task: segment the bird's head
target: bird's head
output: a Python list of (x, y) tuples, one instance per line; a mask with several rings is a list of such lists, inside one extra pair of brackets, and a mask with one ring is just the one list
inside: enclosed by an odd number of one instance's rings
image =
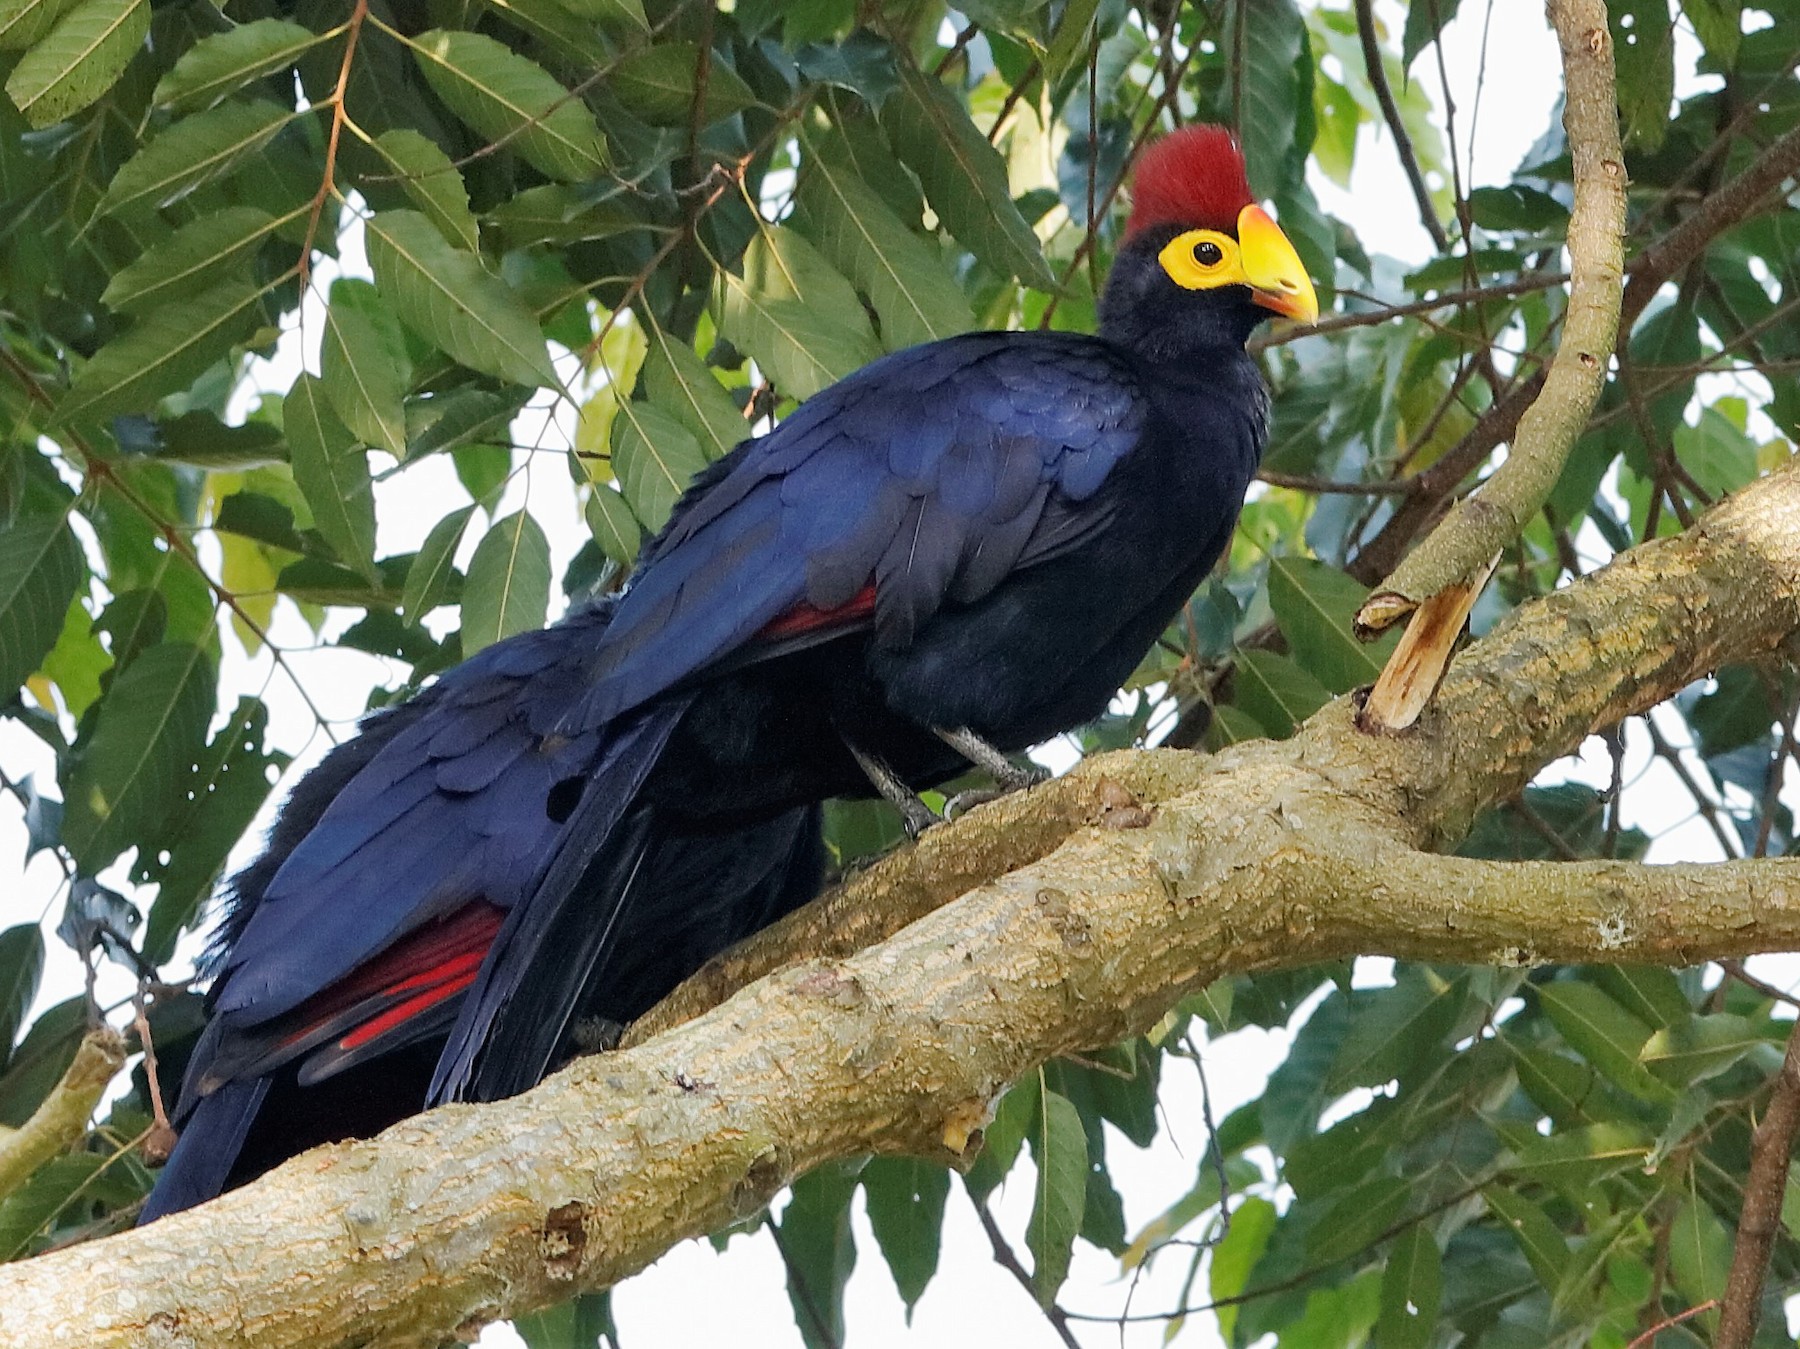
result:
[(1153, 142), (1140, 156), (1133, 176), (1133, 208), (1101, 304), (1101, 330), (1109, 338), (1152, 356), (1178, 357), (1208, 347), (1243, 344), (1257, 324), (1276, 314), (1307, 323), (1319, 316), (1314, 287), (1290, 240), (1250, 194), (1243, 156), (1232, 133), (1221, 127), (1194, 124)]

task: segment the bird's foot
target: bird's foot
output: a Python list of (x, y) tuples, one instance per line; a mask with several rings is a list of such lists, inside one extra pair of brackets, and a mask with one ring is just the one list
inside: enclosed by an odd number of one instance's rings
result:
[(936, 728), (934, 733), (975, 766), (985, 770), (994, 778), (998, 790), (983, 798), (987, 799), (1033, 786), (1046, 780), (1051, 774), (1033, 763), (1021, 768), (997, 748), (966, 727), (950, 729)]
[(903, 826), (909, 839), (916, 840), (927, 830), (950, 818), (949, 810), (940, 818), (925, 802), (916, 796), (909, 796), (906, 800), (894, 802), (902, 817)]

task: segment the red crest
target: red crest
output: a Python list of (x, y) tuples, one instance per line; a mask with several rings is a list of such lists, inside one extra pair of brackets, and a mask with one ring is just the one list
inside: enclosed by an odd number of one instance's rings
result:
[(1255, 203), (1248, 185), (1245, 161), (1234, 134), (1227, 128), (1211, 125), (1193, 125), (1176, 130), (1150, 144), (1138, 157), (1133, 178), (1133, 207), (1127, 226), (1128, 237), (1151, 227), (1168, 224), (1227, 231), (1234, 229), (1241, 209)]

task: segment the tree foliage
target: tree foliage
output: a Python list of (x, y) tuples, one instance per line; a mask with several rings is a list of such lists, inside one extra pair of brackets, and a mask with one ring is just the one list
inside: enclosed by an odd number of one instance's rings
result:
[[(1332, 311), (1318, 332), (1263, 340), (1276, 412), (1264, 472), (1229, 553), (1079, 750), (1162, 742), (1201, 750), (1290, 733), (1330, 698), (1371, 682), (1389, 650), (1357, 641), (1351, 620), (1372, 586), (1495, 461), (1560, 333), (1571, 169), (1563, 127), (1550, 124), (1508, 181), (1467, 189), (1444, 112), (1471, 92), (1441, 85), (1433, 49), (1457, 4), (1418, 0), (1388, 29), (1359, 4), (990, 0), (969, 4), (655, 0), (299, 0), (0, 0), (0, 410), (0, 710), (20, 733), (0, 766), (29, 838), (63, 867), (58, 932), (83, 960), (118, 962), (156, 995), (137, 1024), (164, 1052), (79, 1143), (0, 1199), (0, 1259), (125, 1225), (154, 1178), (143, 1145), (198, 1011), (181, 978), (216, 881), (298, 746), (271, 739), (266, 692), (242, 691), (247, 660), (277, 683), (293, 676), (270, 629), (297, 616), (317, 640), (389, 659), (369, 707), (400, 698), (457, 660), (618, 581), (690, 477), (746, 434), (882, 352), (977, 326), (1093, 329), (1096, 291), (1124, 222), (1123, 178), (1146, 136), (1197, 118), (1238, 127), (1258, 194), (1272, 201)], [(1752, 1145), (1787, 1039), (1786, 998), (1721, 968), (1401, 966), (1372, 985), (1339, 966), (1222, 979), (1146, 1035), (1086, 1058), (1053, 1061), (1005, 1096), (967, 1176), (891, 1157), (814, 1172), (772, 1216), (806, 1343), (840, 1343), (857, 1202), (909, 1308), (930, 1285), (952, 1188), (982, 1209), (1007, 1174), (1032, 1177), (1029, 1226), (995, 1248), (1067, 1335), (1065, 1277), (1077, 1242), (1117, 1256), (1122, 1273), (1183, 1264), (1182, 1305), (1132, 1308), (1175, 1329), (1202, 1308), (1234, 1346), (1620, 1345), (1724, 1295)], [(1800, 252), (1782, 191), (1750, 194), (1675, 274), (1655, 274), (1658, 245), (1723, 187), (1780, 154), (1800, 122), (1800, 7), (1791, 0), (1611, 0), (1635, 267), (1649, 279), (1595, 414), (1475, 613), (1477, 628), (1641, 542), (1686, 528), (1700, 508), (1787, 459), (1800, 426)], [(1655, 840), (1630, 824), (1637, 777), (1682, 794), (1725, 857), (1792, 853), (1795, 669), (1734, 665), (1609, 738), (1611, 783), (1559, 770), (1473, 822), (1462, 852), (1495, 859), (1642, 858)], [(1161, 1081), (1245, 1027), (1290, 1027), (1293, 1045), (1259, 1098), (1223, 1117), (1158, 1218), (1130, 1228), (1106, 1156), (1157, 1136)], [(52, 1092), (88, 1027), (81, 998), (33, 1012), (51, 966), (36, 912), (9, 904), (0, 936), (0, 1123), (21, 1125)], [(1402, 140), (1439, 255), (1413, 269), (1369, 249), (1316, 195)], [(446, 455), (466, 491), (409, 553), (383, 550), (376, 487)], [(1788, 1192), (1759, 1344), (1786, 1343), (1778, 1299), (1800, 1279), (1800, 1203)], [(603, 1297), (519, 1323), (534, 1346), (616, 1337)], [(845, 866), (899, 837), (884, 807), (834, 806), (830, 843)], [(573, 503), (591, 536), (559, 577), (542, 522)], [(1716, 1309), (1663, 1328), (1656, 1344), (1708, 1344)]]

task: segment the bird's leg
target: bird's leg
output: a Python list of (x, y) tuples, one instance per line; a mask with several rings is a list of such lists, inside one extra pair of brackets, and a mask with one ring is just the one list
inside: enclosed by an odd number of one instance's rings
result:
[(968, 809), (1012, 792), (1030, 787), (1047, 779), (1050, 774), (1038, 767), (1021, 768), (1012, 763), (1005, 754), (966, 727), (953, 728), (933, 728), (935, 734), (974, 765), (986, 771), (995, 779), (996, 787), (992, 789), (976, 789), (959, 793), (947, 804), (945, 817), (952, 818)]
[(923, 831), (940, 822), (939, 817), (879, 758), (862, 750), (846, 738), (845, 746), (879, 794), (900, 812), (908, 836), (916, 839)]

